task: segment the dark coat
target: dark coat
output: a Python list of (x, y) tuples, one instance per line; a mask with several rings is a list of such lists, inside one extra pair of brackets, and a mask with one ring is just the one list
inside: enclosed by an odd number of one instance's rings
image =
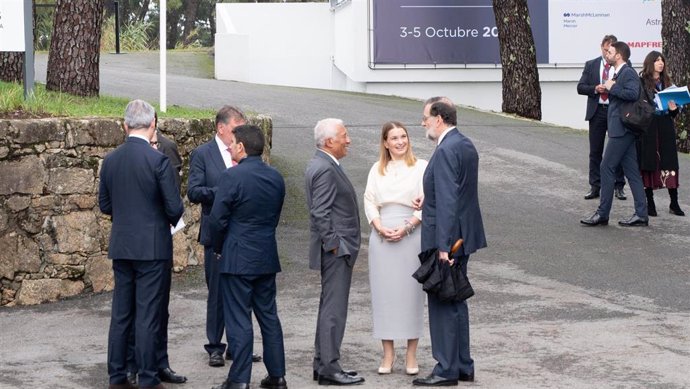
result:
[(250, 156), (241, 160), (239, 164), (231, 169), (227, 169), (220, 177), (214, 202), (208, 218), (209, 231), (211, 235), (211, 243), (216, 253), (221, 253), (220, 272), (237, 275), (258, 275), (281, 272), (275, 235), (279, 220), (285, 195), (285, 186), (283, 178), (277, 170), (267, 165), (261, 160), (261, 156)]
[(172, 166), (176, 173), (175, 178), (178, 187), (178, 191), (181, 187), (181, 177), (180, 175), (182, 167), (182, 160), (179, 153), (178, 148), (175, 142), (165, 137), (159, 130), (157, 135), (159, 144), (158, 145), (158, 150), (169, 158)]
[(187, 196), (190, 202), (202, 205), (201, 223), (199, 231), (198, 241), (203, 245), (207, 246), (211, 244), (210, 232), (208, 225), (208, 216), (214, 201), (217, 186), (221, 175), (226, 169), (223, 159), (215, 139), (215, 137), (208, 142), (198, 147), (191, 153), (187, 192)]
[(485, 235), (478, 197), (478, 153), (471, 140), (463, 135), (456, 129), (451, 129), (435, 150), (424, 173), (423, 180), (424, 199), (422, 213), (422, 227), (421, 250), (436, 249), (449, 253), (452, 246), (460, 237), (465, 241), (456, 255), (469, 255), (487, 245)]
[(142, 139), (130, 136), (124, 143), (105, 157), (101, 169), (99, 189), (99, 206), (102, 212), (113, 217), (109, 248), (109, 258), (114, 259), (143, 260), (172, 260), (172, 244), (171, 225), (176, 225), (184, 211), (182, 200), (174, 179), (175, 174), (168, 158), (151, 147), (149, 143)]
[[(674, 111), (659, 111), (655, 114), (652, 122), (646, 133), (640, 137), (638, 154), (640, 170), (644, 171), (669, 170), (678, 171), (679, 167), (676, 140), (676, 131), (674, 125), (673, 118), (678, 114), (679, 108)], [(657, 151), (660, 157), (659, 166), (657, 166)], [(656, 89), (652, 91), (648, 91), (649, 95), (658, 91)], [(665, 88), (662, 84), (661, 91)]]
[(635, 70), (630, 66), (625, 63), (618, 71), (614, 78), (616, 82), (611, 88), (609, 92), (609, 106), (607, 118), (607, 130), (609, 138), (624, 136), (626, 132), (634, 133), (632, 130), (624, 126), (621, 120), (621, 110), (622, 106), (625, 102), (636, 101), (640, 93), (640, 79)]

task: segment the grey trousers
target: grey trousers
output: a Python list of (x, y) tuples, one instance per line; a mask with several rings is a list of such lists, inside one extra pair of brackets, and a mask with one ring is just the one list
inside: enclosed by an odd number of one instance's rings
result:
[(352, 275), (352, 268), (348, 263), (348, 258), (343, 256), (337, 257), (331, 253), (323, 253), (321, 265), (321, 291), (315, 338), (315, 351), (313, 369), (321, 375), (330, 375), (342, 371), (339, 361), (340, 357), (340, 349), (344, 335), (346, 323), (348, 304)]

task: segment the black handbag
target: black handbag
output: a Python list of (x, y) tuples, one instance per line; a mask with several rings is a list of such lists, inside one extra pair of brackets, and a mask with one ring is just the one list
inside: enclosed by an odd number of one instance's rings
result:
[(620, 119), (624, 126), (632, 131), (636, 136), (640, 136), (646, 133), (652, 121), (655, 110), (655, 105), (653, 99), (650, 99), (640, 79), (640, 91), (638, 100), (634, 101), (626, 101), (621, 104), (620, 113)]

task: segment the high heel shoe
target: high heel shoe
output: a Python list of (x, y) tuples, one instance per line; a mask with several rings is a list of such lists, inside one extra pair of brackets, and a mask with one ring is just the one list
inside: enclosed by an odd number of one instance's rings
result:
[(378, 374), (382, 375), (387, 374), (391, 374), (392, 372), (393, 367), (395, 363), (395, 356), (389, 368), (382, 365), (378, 368)]
[(419, 367), (417, 366), (413, 367), (406, 367), (406, 374), (409, 375), (417, 375), (419, 372)]

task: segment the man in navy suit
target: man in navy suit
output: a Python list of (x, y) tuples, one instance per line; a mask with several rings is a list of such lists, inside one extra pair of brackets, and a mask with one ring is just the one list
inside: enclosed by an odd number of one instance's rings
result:
[(630, 54), (629, 46), (624, 42), (615, 42), (608, 49), (606, 59), (615, 69), (614, 77), (605, 83), (605, 87), (609, 95), (610, 103), (608, 114), (608, 140), (601, 165), (601, 195), (599, 208), (591, 217), (581, 220), (581, 223), (588, 226), (607, 225), (611, 208), (614, 189), (615, 171), (622, 166), (625, 176), (628, 180), (634, 201), (635, 212), (631, 218), (618, 221), (621, 226), (648, 226), (648, 219), (646, 198), (637, 160), (636, 143), (636, 137), (632, 130), (625, 127), (621, 121), (621, 105), (627, 101), (637, 101), (640, 91), (640, 80), (635, 70), (627, 64)]
[[(438, 97), (426, 100), (422, 124), (426, 129), (426, 136), (438, 143), (423, 176), (423, 189), (421, 250), (437, 249), (440, 261), (448, 262), (452, 266), (459, 266), (466, 276), (469, 255), (486, 246), (486, 241), (478, 197), (478, 154), (471, 140), (458, 131), (456, 109), (447, 98)], [(442, 302), (433, 294), (428, 294), (429, 321), (432, 353), (437, 363), (428, 377), (414, 379), (413, 386), (442, 386), (457, 385), (458, 381), (474, 381), (474, 363), (470, 355), (468, 306), (465, 301)], [(459, 239), (464, 239), (461, 248), (451, 257), (449, 253), (452, 246)]]
[[(176, 373), (170, 366), (168, 351), (169, 296), (170, 292), (172, 277), (172, 266), (170, 266), (165, 276), (164, 295), (164, 300), (161, 307), (161, 325), (157, 350), (158, 356), (158, 376), (161, 381), (172, 383), (183, 383), (187, 381), (186, 376)], [(170, 163), (176, 173), (175, 176), (177, 186), (179, 191), (180, 185), (180, 178), (179, 173), (181, 169), (181, 159), (176, 144), (172, 141), (164, 137), (157, 128), (157, 114), (155, 117), (156, 129), (149, 143), (152, 147), (165, 155), (170, 159)], [(132, 328), (128, 342), (127, 371), (127, 378), (129, 383), (133, 385), (137, 385), (137, 373), (138, 369), (135, 354), (135, 332)]]
[(214, 251), (220, 254), (220, 259), (211, 259), (220, 263), (220, 283), (226, 327), (231, 329), (228, 338), (229, 348), (234, 358), (225, 382), (215, 389), (244, 389), (249, 387), (252, 365), (253, 343), (252, 310), (257, 319), (262, 334), (264, 362), (269, 375), (261, 381), (261, 388), (287, 389), (285, 378), (285, 360), (282, 327), (277, 313), (276, 300), (276, 273), (281, 271), (277, 247), (276, 234), (285, 195), (285, 183), (279, 172), (262, 161), (265, 140), (262, 132), (257, 126), (243, 125), (234, 129), (234, 140), (231, 144), (231, 154), (237, 166), (224, 172), (219, 178), (216, 195), (208, 220), (208, 224)]
[[(232, 132), (235, 127), (246, 123), (246, 117), (238, 108), (226, 105), (219, 110), (215, 118), (216, 134), (213, 139), (195, 149), (190, 156), (190, 167), (189, 171), (187, 195), (190, 202), (202, 205), (201, 223), (198, 240), (204, 247), (204, 260), (206, 284), (208, 289), (206, 331), (208, 342), (204, 347), (209, 355), (209, 365), (213, 367), (224, 366), (223, 354), (226, 350), (226, 344), (222, 342), (224, 329), (229, 332), (224, 323), (222, 297), (219, 289), (220, 275), (218, 265), (211, 244), (211, 238), (208, 221), (208, 216), (213, 204), (219, 179), (223, 172), (234, 165), (230, 151), (230, 147), (234, 138)], [(230, 360), (230, 353), (225, 355)], [(261, 360), (257, 355), (254, 359)]]
[(102, 212), (113, 217), (108, 256), (112, 259), (115, 284), (108, 343), (108, 369), (111, 389), (124, 389), (135, 388), (127, 380), (126, 364), (128, 338), (132, 322), (135, 329), (135, 353), (139, 368), (139, 382), (141, 388), (164, 389), (158, 376), (158, 339), (160, 335), (163, 305), (165, 300), (166, 280), (172, 265), (172, 239), (170, 227), (178, 222), (184, 211), (183, 204), (174, 179), (175, 173), (168, 158), (149, 145), (155, 129), (154, 110), (151, 105), (141, 100), (134, 100), (128, 104), (125, 112), (124, 125), (128, 136), (126, 142), (105, 157), (101, 168), (99, 194), (99, 206)]
[[(601, 56), (586, 62), (582, 75), (577, 86), (578, 94), (588, 96), (586, 114), (585, 118), (589, 123), (589, 177), (590, 191), (583, 197), (587, 200), (600, 197), (601, 179), (600, 169), (607, 130), (607, 116), (609, 105), (608, 93), (603, 83), (612, 78), (614, 71), (605, 58), (607, 52), (611, 44), (616, 42), (617, 38), (613, 35), (606, 35), (602, 40), (600, 48), (602, 52)], [(625, 184), (622, 168), (616, 170), (614, 193), (617, 199), (623, 200), (627, 198), (623, 189)]]

